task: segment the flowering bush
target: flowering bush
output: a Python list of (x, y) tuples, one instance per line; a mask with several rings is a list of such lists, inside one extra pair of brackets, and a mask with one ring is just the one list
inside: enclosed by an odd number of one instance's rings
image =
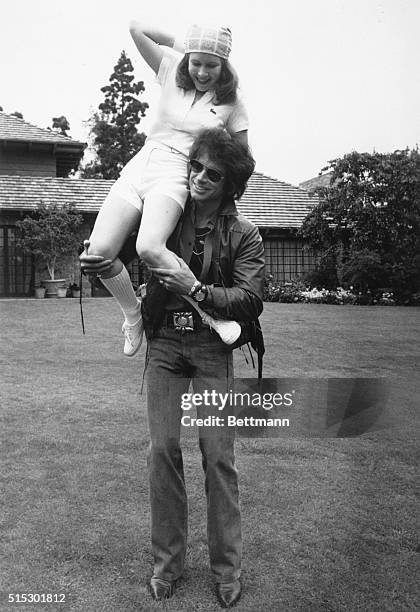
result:
[(281, 286), (280, 283), (274, 281), (274, 278), (272, 274), (266, 274), (264, 282), (263, 300), (269, 302), (279, 302), (279, 295)]
[(357, 301), (357, 297), (353, 291), (352, 285), (349, 289), (345, 289), (341, 287), (338, 287), (336, 291), (337, 296), (338, 304), (355, 304)]
[(384, 305), (395, 305), (395, 300), (392, 292), (387, 291), (379, 292), (374, 296), (369, 290), (365, 293), (360, 292), (356, 293), (351, 285), (348, 289), (342, 287), (332, 290), (324, 288), (319, 289), (316, 287), (311, 288), (306, 286), (301, 280), (297, 279), (282, 284), (274, 281), (272, 275), (267, 275), (264, 290), (264, 300), (272, 302), (293, 303), (299, 302), (321, 304), (330, 304), (341, 305), (346, 304), (369, 305), (375, 304)]
[(323, 288), (319, 291), (316, 287), (312, 289), (307, 289), (301, 293), (303, 300), (308, 303), (322, 303), (325, 299), (329, 292), (329, 291)]
[(289, 281), (280, 286), (279, 293), (279, 301), (283, 303), (293, 303), (300, 302), (304, 301), (303, 292), (306, 288), (304, 283), (299, 279), (295, 279), (290, 281)]
[(379, 298), (378, 300), (378, 304), (383, 305), (395, 305), (395, 302), (394, 297), (392, 292), (383, 292)]

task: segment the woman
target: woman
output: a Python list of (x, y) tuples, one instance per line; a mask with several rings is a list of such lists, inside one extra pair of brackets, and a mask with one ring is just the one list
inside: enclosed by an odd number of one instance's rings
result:
[(166, 247), (166, 242), (183, 211), (187, 195), (188, 153), (195, 136), (204, 128), (222, 127), (246, 146), (248, 122), (246, 111), (237, 94), (237, 78), (228, 61), (231, 45), (231, 32), (227, 27), (210, 28), (193, 25), (188, 32), (184, 45), (185, 55), (181, 58), (165, 47), (175, 47), (175, 38), (133, 20), (130, 25), (130, 32), (141, 55), (156, 74), (162, 89), (157, 118), (142, 149), (123, 169), (120, 177), (112, 187), (99, 213), (90, 239), (85, 244), (85, 253), (81, 257), (81, 265), (87, 269), (89, 265), (84, 265), (84, 256), (97, 256), (113, 263), (101, 276), (102, 282), (119, 303), (125, 317), (123, 328), (125, 336), (124, 355), (133, 356), (141, 345), (143, 330), (139, 301), (135, 294), (127, 271), (117, 256), (127, 237), (139, 227), (136, 249), (139, 255), (149, 267), (171, 269), (179, 267), (177, 259)]

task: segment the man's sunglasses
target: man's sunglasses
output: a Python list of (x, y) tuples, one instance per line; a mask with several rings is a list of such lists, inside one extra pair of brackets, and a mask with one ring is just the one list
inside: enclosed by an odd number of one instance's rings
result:
[(193, 159), (189, 161), (191, 170), (195, 173), (201, 173), (203, 169), (205, 169), (207, 178), (213, 183), (217, 183), (221, 181), (224, 177), (221, 173), (213, 169), (205, 167), (200, 161)]

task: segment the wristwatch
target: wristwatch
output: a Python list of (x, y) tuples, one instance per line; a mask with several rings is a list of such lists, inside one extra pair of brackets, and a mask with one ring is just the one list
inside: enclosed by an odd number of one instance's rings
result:
[(205, 285), (200, 283), (200, 286), (196, 289), (192, 295), (193, 299), (197, 302), (201, 302), (206, 299), (206, 298), (208, 294), (208, 287)]

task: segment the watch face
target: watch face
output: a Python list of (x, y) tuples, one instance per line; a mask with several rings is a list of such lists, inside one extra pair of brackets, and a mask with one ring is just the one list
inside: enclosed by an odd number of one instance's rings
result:
[(203, 301), (205, 298), (205, 294), (201, 289), (195, 293), (194, 298), (197, 302)]

